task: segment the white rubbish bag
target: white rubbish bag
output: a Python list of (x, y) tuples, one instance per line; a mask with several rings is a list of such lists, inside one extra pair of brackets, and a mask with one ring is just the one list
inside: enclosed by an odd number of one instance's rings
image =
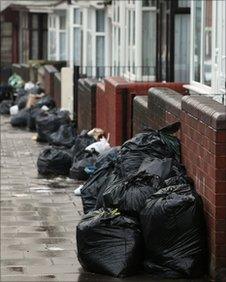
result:
[(17, 114), (19, 110), (18, 105), (13, 105), (15, 106), (10, 107), (10, 115), (16, 115)]
[(85, 148), (87, 149), (84, 150), (88, 151), (92, 151), (94, 150), (99, 153), (100, 153), (100, 154), (104, 152), (105, 150), (110, 149), (110, 145), (108, 141), (109, 139), (109, 136), (108, 138), (108, 139), (107, 139), (103, 137), (99, 140), (101, 141), (98, 141), (92, 144)]

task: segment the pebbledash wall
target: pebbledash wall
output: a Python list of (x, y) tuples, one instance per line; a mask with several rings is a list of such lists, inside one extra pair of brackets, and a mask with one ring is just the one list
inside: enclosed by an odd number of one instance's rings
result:
[(179, 92), (182, 94), (186, 94), (186, 89), (184, 89), (182, 83), (172, 83), (150, 82), (130, 82), (121, 77), (109, 77), (104, 80), (104, 82), (98, 84), (96, 94), (96, 127), (102, 128), (106, 133), (110, 133), (110, 143), (114, 146), (121, 145), (123, 142), (132, 137), (133, 133), (132, 125), (133, 113), (133, 97), (141, 95), (147, 95), (149, 87), (162, 87), (164, 86), (170, 88)]
[(210, 272), (212, 276), (219, 267), (226, 267), (226, 107), (203, 95), (182, 96), (178, 93), (172, 90), (164, 88), (150, 88), (148, 96), (142, 96), (134, 98), (133, 132), (137, 133), (141, 131), (143, 126), (148, 126), (157, 129), (176, 121), (181, 121), (181, 129), (177, 136), (181, 139), (182, 161), (186, 167), (188, 174), (195, 182), (196, 189), (203, 199), (208, 231), (208, 237), (210, 252)]

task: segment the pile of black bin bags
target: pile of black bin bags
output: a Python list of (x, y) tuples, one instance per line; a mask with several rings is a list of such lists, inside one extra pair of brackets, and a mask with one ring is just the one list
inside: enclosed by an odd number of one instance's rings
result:
[(186, 175), (186, 170), (180, 163), (180, 144), (177, 138), (172, 135), (179, 129), (179, 124), (177, 123), (157, 131), (151, 130), (139, 134), (123, 144), (121, 148), (112, 148), (97, 165), (96, 170), (83, 187), (81, 193), (85, 215), (77, 227), (77, 238), (78, 258), (84, 269), (91, 272), (105, 274), (117, 277), (123, 277), (131, 275), (143, 270), (150, 274), (159, 278), (196, 278), (202, 276), (206, 273), (207, 258), (206, 233), (202, 200), (195, 190), (192, 182)]
[(91, 164), (92, 164), (90, 158), (97, 159), (98, 154), (95, 152), (87, 152), (85, 148), (96, 141), (93, 137), (88, 135), (87, 132), (83, 132), (79, 135), (75, 136), (75, 130), (71, 124), (65, 124), (60, 126), (58, 131), (54, 131), (52, 127), (48, 125), (48, 121), (47, 123), (46, 130), (42, 131), (46, 134), (50, 130), (47, 135), (42, 136), (48, 136), (47, 141), (50, 137), (52, 141), (48, 141), (54, 146), (50, 146), (44, 149), (40, 154), (37, 162), (38, 172), (43, 175), (62, 175), (69, 176), (74, 179), (81, 180), (87, 180), (90, 175), (85, 172), (85, 168)]

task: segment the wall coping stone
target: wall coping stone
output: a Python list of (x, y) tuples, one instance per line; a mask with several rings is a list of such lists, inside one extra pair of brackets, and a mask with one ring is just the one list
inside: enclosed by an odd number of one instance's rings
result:
[(179, 117), (181, 112), (181, 106), (182, 98), (183, 96), (179, 93), (171, 89), (163, 87), (153, 87), (149, 89), (148, 94), (148, 100), (149, 104), (151, 103), (156, 104), (160, 106), (164, 109), (172, 113), (176, 116)]
[(48, 73), (55, 73), (59, 71), (52, 65), (45, 65), (44, 68)]
[(144, 107), (147, 108), (148, 106), (148, 96), (135, 96), (134, 101), (136, 101)]
[(199, 95), (195, 96), (184, 96), (182, 99), (182, 110), (186, 111), (187, 112), (191, 115), (200, 120), (209, 126), (217, 130), (225, 130), (226, 128), (226, 106), (223, 105), (214, 100), (210, 97), (207, 97), (202, 95)]
[(97, 79), (93, 78), (85, 78), (84, 80), (83, 78), (84, 84), (84, 85), (90, 88), (96, 88), (97, 84), (99, 81)]

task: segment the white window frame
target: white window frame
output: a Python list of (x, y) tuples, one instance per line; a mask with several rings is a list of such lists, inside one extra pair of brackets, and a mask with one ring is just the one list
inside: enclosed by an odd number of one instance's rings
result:
[[(60, 55), (60, 35), (61, 33), (65, 33), (65, 38), (66, 42), (65, 47), (65, 52), (67, 55), (67, 23), (64, 24), (66, 24), (65, 29), (60, 29), (60, 16), (62, 16), (62, 14), (60, 11), (59, 13), (55, 12), (56, 13), (50, 14), (48, 16), (48, 59), (52, 61), (59, 61), (61, 56)], [(56, 49), (55, 54), (51, 54), (50, 47), (50, 37), (51, 32), (55, 32), (56, 40)], [(66, 11), (65, 12), (65, 16), (67, 20), (67, 18)], [(67, 56), (66, 54), (65, 60), (67, 60)]]
[(59, 46), (59, 44), (56, 44), (56, 46), (55, 53), (52, 53), (51, 50), (51, 33), (55, 33), (56, 42), (59, 42), (58, 37), (58, 18), (57, 14), (53, 13), (55, 14), (49, 14), (48, 17), (48, 43), (49, 41), (48, 48), (48, 59), (51, 61), (53, 61), (58, 59), (58, 55), (59, 51), (58, 52)]
[(113, 1), (112, 10), (112, 65), (111, 74), (114, 75), (122, 75), (124, 70), (125, 62), (125, 56), (127, 52), (125, 52), (125, 1), (121, 1), (115, 0)]
[[(213, 8), (212, 9), (213, 14), (212, 15), (212, 58), (211, 62), (212, 74), (211, 86), (204, 85), (202, 77), (203, 75), (203, 69), (204, 57), (203, 53), (204, 15), (205, 10), (204, 9), (204, 1), (202, 1), (202, 8), (201, 45), (201, 82), (194, 81), (194, 45), (195, 23), (195, 1), (191, 1), (191, 54), (190, 61), (191, 65), (190, 76), (190, 85), (185, 85), (186, 88), (197, 93), (210, 95), (220, 102), (224, 101), (225, 105), (226, 104), (224, 95), (219, 95), (220, 94), (225, 94), (225, 83), (226, 61), (226, 47), (225, 43), (226, 25), (226, 2), (223, 0), (212, 1)], [(224, 100), (222, 97), (224, 96)]]
[[(156, 80), (156, 76), (154, 75), (145, 75), (141, 74), (142, 76), (142, 80), (145, 81), (154, 81)], [(157, 13), (157, 8), (155, 7), (142, 7), (142, 20), (143, 18), (143, 12), (147, 11), (150, 12)], [(141, 28), (141, 35), (142, 33), (143, 23), (142, 21)], [(141, 66), (142, 64), (143, 56), (143, 52), (142, 54), (141, 61)], [(154, 40), (153, 42), (155, 45), (155, 49), (156, 47), (156, 40)], [(145, 39), (146, 38), (142, 38), (141, 42), (143, 42)], [(155, 68), (156, 70), (156, 61), (154, 66)], [(157, 32), (157, 25), (156, 27), (156, 34)], [(147, 67), (149, 67), (148, 65)]]
[[(81, 8), (78, 6), (73, 6), (72, 11), (72, 42), (72, 60), (74, 66), (75, 64), (74, 51), (75, 47), (74, 44), (74, 29), (76, 28), (80, 30), (80, 39), (81, 37), (81, 32), (83, 29), (83, 22), (81, 25), (81, 13), (83, 12)], [(80, 62), (80, 66), (82, 66), (83, 62), (83, 52), (81, 52), (82, 46), (82, 42), (81, 41), (79, 42), (80, 46), (79, 46), (81, 54), (80, 55), (80, 59), (79, 57)], [(74, 23), (74, 16), (75, 10), (78, 10), (79, 12), (79, 23)]]
[[(208, 86), (204, 84), (204, 79), (203, 81), (204, 73), (204, 25), (205, 5), (205, 1), (201, 1), (201, 36), (200, 40), (201, 40), (200, 61), (200, 82), (196, 81), (195, 82), (194, 76), (195, 72), (194, 65), (194, 59), (195, 51), (194, 53), (195, 47), (194, 49), (195, 39), (194, 41), (195, 33), (195, 18), (196, 14), (195, 9), (195, 1), (191, 1), (191, 49), (190, 60), (191, 64), (190, 75), (190, 85), (186, 86), (189, 89), (193, 91), (197, 92), (201, 94), (213, 94), (213, 90), (212, 86), (214, 83), (213, 79), (213, 75), (212, 76), (211, 82), (211, 86)], [(211, 69), (213, 74), (213, 53), (214, 39), (213, 33), (214, 35), (213, 24), (212, 26), (212, 50)], [(212, 9), (212, 22), (214, 18), (214, 9)]]
[(226, 2), (223, 0), (213, 1), (214, 15), (214, 51), (215, 51), (214, 55), (213, 69), (214, 85), (213, 85), (215, 93), (220, 94), (226, 94), (225, 84), (226, 82)]
[[(126, 0), (125, 3), (125, 15), (126, 21), (125, 25), (126, 29), (126, 40), (125, 45), (126, 55), (125, 53), (126, 61), (126, 70), (123, 77), (132, 81), (155, 81), (156, 77), (155, 75), (143, 75), (142, 70), (142, 63), (143, 59), (142, 48), (142, 43), (144, 39), (142, 35), (143, 23), (143, 12), (147, 11), (151, 11), (155, 12), (157, 11), (156, 7), (143, 7), (142, 1)], [(132, 15), (135, 11), (135, 24), (133, 16), (131, 16), (130, 26), (128, 28), (129, 21), (128, 17), (129, 13)], [(129, 29), (130, 27), (130, 32), (131, 38), (129, 38)], [(132, 60), (134, 66), (130, 65)], [(154, 41), (155, 45), (157, 43)], [(132, 33), (135, 32), (135, 34)]]

